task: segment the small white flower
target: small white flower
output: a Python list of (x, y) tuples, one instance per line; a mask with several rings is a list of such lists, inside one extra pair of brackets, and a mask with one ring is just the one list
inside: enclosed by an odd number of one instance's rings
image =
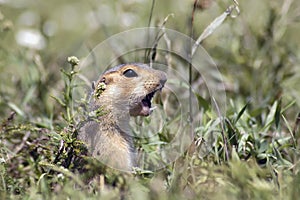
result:
[(34, 49), (36, 49), (40, 50), (45, 48), (46, 47), (46, 43), (45, 39), (41, 33), (37, 30), (31, 29), (23, 29), (19, 31), (18, 31), (16, 35), (16, 40), (19, 45)]

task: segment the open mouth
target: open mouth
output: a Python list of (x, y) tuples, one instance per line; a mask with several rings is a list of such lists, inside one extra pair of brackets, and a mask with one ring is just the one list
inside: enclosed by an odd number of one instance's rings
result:
[(160, 89), (155, 90), (152, 92), (147, 94), (140, 102), (138, 106), (137, 113), (136, 111), (135, 115), (146, 116), (150, 115), (152, 112), (156, 107), (152, 107), (151, 101), (154, 95), (157, 91), (161, 90), (161, 88), (158, 88)]
[(142, 99), (141, 103), (142, 107), (141, 114), (144, 114), (146, 116), (151, 114), (151, 112), (156, 108), (152, 108), (151, 105), (151, 101), (156, 91), (154, 91), (146, 95), (144, 99)]

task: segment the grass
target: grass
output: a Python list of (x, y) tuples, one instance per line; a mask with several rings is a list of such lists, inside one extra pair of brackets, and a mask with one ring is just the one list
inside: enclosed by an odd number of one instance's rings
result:
[[(117, 198), (154, 199), (297, 199), (300, 194), (299, 151), (300, 132), (299, 97), (299, 43), (296, 39), (299, 27), (299, 3), (295, 1), (276, 2), (255, 0), (251, 3), (240, 2), (240, 16), (234, 19), (228, 18), (202, 44), (216, 63), (223, 77), (226, 93), (226, 111), (221, 118), (216, 110), (200, 75), (195, 73), (191, 79), (196, 100), (191, 102), (194, 109), (199, 106), (199, 115), (194, 119), (197, 125), (192, 129), (194, 135), (193, 142), (179, 158), (167, 164), (159, 170), (146, 170), (138, 169), (132, 174), (116, 171), (105, 166), (88, 155), (84, 145), (75, 138), (81, 123), (90, 115), (84, 109), (86, 105), (85, 96), (77, 100), (73, 91), (80, 86), (76, 80), (85, 76), (86, 72), (78, 67), (75, 57), (68, 62), (67, 57), (73, 54), (83, 58), (92, 46), (105, 39), (107, 35), (134, 27), (124, 27), (122, 17), (134, 20), (139, 24), (158, 23), (170, 28), (189, 34), (188, 20), (177, 16), (191, 16), (193, 5), (187, 2), (175, 4), (168, 2), (136, 2), (115, 4), (105, 1), (96, 8), (101, 10), (103, 5), (112, 10), (122, 10), (113, 18), (111, 13), (107, 13), (110, 26), (98, 19), (96, 28), (85, 28), (89, 34), (88, 40), (78, 25), (65, 30), (57, 21), (56, 35), (50, 36), (48, 32), (43, 32), (42, 23), (55, 21), (59, 15), (63, 15), (53, 3), (54, 13), (49, 12), (42, 4), (24, 8), (24, 11), (7, 3), (0, 11), (0, 61), (0, 199), (113, 199)], [(184, 83), (173, 78), (175, 71), (189, 73), (188, 65), (172, 56), (167, 59), (165, 53), (157, 50), (156, 59), (171, 66), (174, 71), (169, 71), (169, 84), (175, 84), (177, 91), (155, 99), (158, 105), (165, 105), (164, 110), (157, 109), (149, 118), (135, 120), (133, 130), (135, 134), (155, 135), (155, 137), (136, 140), (136, 147), (149, 153), (145, 167), (160, 161), (163, 153), (152, 153), (173, 141), (178, 131), (183, 134), (189, 132), (189, 123), (183, 120), (183, 127), (178, 127), (179, 120), (186, 119), (187, 113), (180, 114), (175, 110), (179, 106), (177, 94), (181, 94), (182, 98), (189, 96)], [(21, 19), (26, 10), (40, 17), (34, 18), (40, 22), (29, 26), (46, 34), (48, 48), (40, 50), (20, 46), (13, 38), (24, 25)], [(208, 24), (228, 7), (232, 1), (215, 2), (210, 8), (195, 7), (193, 27), (194, 35), (199, 35)], [(76, 10), (80, 8), (83, 14), (93, 11), (89, 6), (77, 2), (73, 4), (61, 3)], [(125, 54), (121, 60), (128, 62), (143, 60), (144, 51), (140, 58), (128, 59)], [(149, 13), (153, 4), (152, 19), (141, 13)], [(173, 46), (182, 45), (179, 41), (170, 41)], [(171, 13), (175, 14), (166, 21), (162, 21)], [(75, 17), (79, 26), (83, 18)], [(158, 116), (165, 122), (154, 121)], [(164, 43), (166, 39), (161, 38), (158, 44)], [(122, 22), (114, 25), (115, 20)]]

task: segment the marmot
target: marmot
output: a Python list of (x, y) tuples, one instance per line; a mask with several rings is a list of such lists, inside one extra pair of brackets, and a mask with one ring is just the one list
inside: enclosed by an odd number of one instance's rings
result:
[(132, 167), (136, 166), (136, 154), (129, 125), (130, 116), (146, 116), (150, 115), (153, 109), (151, 106), (151, 100), (155, 92), (162, 89), (167, 79), (164, 72), (150, 68), (147, 64), (135, 63), (133, 64), (123, 64), (110, 69), (103, 73), (95, 84), (93, 93), (91, 99), (91, 110), (101, 109), (102, 113), (97, 119), (89, 120), (79, 131), (78, 138), (85, 142), (91, 155), (110, 167), (125, 171), (131, 171)]

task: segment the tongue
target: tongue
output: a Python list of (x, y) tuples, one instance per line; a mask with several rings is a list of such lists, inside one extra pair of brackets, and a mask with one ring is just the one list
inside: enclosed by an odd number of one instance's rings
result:
[(145, 116), (146, 116), (150, 115), (150, 111), (151, 103), (149, 101), (143, 100), (142, 99), (142, 104), (141, 102), (142, 108), (140, 112), (140, 115)]

